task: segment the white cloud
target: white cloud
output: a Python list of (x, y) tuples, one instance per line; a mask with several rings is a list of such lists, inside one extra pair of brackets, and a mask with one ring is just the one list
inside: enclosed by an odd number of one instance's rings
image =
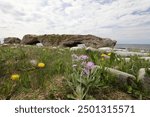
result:
[(31, 33), (35, 34), (54, 33), (59, 33), (88, 34), (93, 34), (99, 36), (105, 37), (109, 37), (117, 40), (120, 42), (128, 42), (125, 40), (131, 40), (134, 42), (141, 39), (148, 39), (150, 44), (150, 39), (149, 39), (150, 35), (150, 4), (149, 0), (90, 0), (4, 0), (0, 0), (0, 37), (15, 36), (21, 37), (26, 34)]

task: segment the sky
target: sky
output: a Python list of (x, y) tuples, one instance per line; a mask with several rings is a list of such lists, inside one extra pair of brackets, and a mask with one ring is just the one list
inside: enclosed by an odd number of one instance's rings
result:
[(44, 34), (90, 34), (95, 35), (101, 37), (110, 38), (117, 41), (119, 43), (150, 44), (150, 0), (0, 0), (0, 38), (1, 40), (6, 37), (17, 37), (22, 38), (26, 34), (39, 34), (37, 35)]

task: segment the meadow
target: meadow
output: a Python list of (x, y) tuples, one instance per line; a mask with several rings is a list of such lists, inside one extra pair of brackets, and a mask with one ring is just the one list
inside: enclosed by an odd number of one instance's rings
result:
[[(129, 73), (133, 75), (137, 78), (138, 72), (140, 68), (149, 68), (150, 64), (149, 60), (142, 60), (137, 56), (129, 57), (131, 58), (129, 62), (126, 62), (122, 57), (118, 56), (112, 52), (112, 53), (95, 52), (89, 51), (82, 49), (83, 50), (72, 51), (68, 48), (57, 48), (47, 47), (27, 46), (23, 46), (19, 45), (17, 46), (10, 45), (12, 46), (1, 46), (0, 49), (0, 99), (5, 100), (41, 100), (70, 100), (74, 99), (85, 100), (108, 100), (112, 99), (117, 100), (121, 99), (125, 100), (138, 99), (150, 99), (150, 92), (144, 91), (138, 79), (134, 80), (134, 85), (126, 84), (121, 84), (121, 85), (116, 82), (116, 76), (106, 71), (105, 67), (114, 68), (119, 70), (125, 72)], [(150, 76), (149, 70), (146, 71), (147, 76)], [(104, 57), (106, 55), (111, 57), (108, 59)], [(100, 66), (98, 68), (94, 66)]]

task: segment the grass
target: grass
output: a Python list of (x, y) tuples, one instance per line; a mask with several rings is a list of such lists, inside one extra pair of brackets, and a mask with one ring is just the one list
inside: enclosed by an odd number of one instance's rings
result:
[[(16, 46), (12, 46), (0, 47), (0, 99), (48, 99), (52, 100), (59, 99), (92, 99), (139, 99), (149, 99), (150, 95), (141, 89), (139, 81), (134, 81), (136, 85), (131, 87), (127, 85), (122, 88), (118, 86), (115, 80), (115, 76), (105, 71), (104, 67), (118, 68), (116, 69), (135, 75), (137, 78), (138, 70), (141, 68), (148, 68), (150, 64), (149, 65), (149, 61), (139, 59), (139, 57), (135, 56), (131, 58), (130, 62), (127, 63), (124, 59), (112, 53), (110, 59), (101, 59), (101, 54), (103, 53), (84, 51), (86, 50), (81, 50), (73, 52), (66, 48), (53, 48), (47, 47), (25, 46)], [(102, 67), (95, 73), (91, 74), (87, 78), (87, 76), (80, 78), (81, 74), (81, 70), (74, 71), (72, 67), (73, 62), (71, 58), (72, 54), (81, 55), (86, 55), (89, 57), (88, 61), (91, 61), (98, 65)], [(41, 68), (36, 65), (31, 64), (30, 60), (34, 60), (38, 63), (41, 62), (45, 64), (45, 67)], [(19, 80), (11, 80), (11, 76), (14, 74), (19, 74)], [(149, 71), (146, 72), (149, 74)]]

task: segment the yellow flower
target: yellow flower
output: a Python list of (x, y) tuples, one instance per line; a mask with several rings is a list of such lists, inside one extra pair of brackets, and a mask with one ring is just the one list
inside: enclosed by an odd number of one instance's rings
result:
[(105, 54), (101, 54), (101, 58), (102, 57), (108, 56)]
[(11, 74), (11, 79), (14, 80), (19, 80), (19, 77), (21, 77), (17, 74), (13, 74), (12, 76)]
[(101, 58), (102, 61), (104, 61), (104, 58)]
[(41, 62), (42, 63), (38, 63), (38, 67), (40, 68), (44, 68), (45, 66), (45, 64)]
[(108, 56), (111, 56), (111, 53), (108, 53)]

